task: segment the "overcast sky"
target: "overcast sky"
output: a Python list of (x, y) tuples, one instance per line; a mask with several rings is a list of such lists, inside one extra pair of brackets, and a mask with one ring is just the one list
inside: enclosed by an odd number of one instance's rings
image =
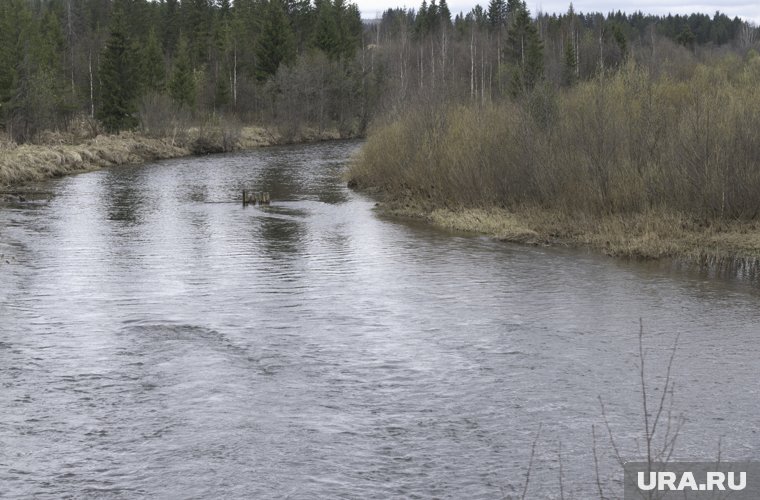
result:
[[(576, 11), (585, 12), (607, 12), (620, 10), (628, 13), (640, 10), (645, 13), (659, 14), (700, 12), (712, 15), (718, 10), (731, 17), (737, 16), (755, 23), (760, 23), (760, 0), (714, 1), (710, 3), (692, 3), (685, 0), (640, 0), (636, 2), (631, 0), (620, 0), (616, 2), (606, 2), (598, 0), (575, 0), (573, 4)], [(418, 8), (422, 0), (354, 0), (358, 5), (364, 18), (373, 18), (389, 7), (399, 7)], [(567, 11), (569, 1), (549, 0), (525, 0), (533, 15), (538, 10), (548, 13), (559, 13)], [(452, 14), (455, 15), (461, 11), (468, 12), (478, 2), (485, 8), (490, 0), (447, 0)]]

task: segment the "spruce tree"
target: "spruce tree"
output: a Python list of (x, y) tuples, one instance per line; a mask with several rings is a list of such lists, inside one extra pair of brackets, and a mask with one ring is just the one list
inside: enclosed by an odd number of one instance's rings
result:
[(157, 35), (152, 29), (142, 49), (141, 58), (141, 74), (143, 81), (143, 86), (146, 91), (160, 93), (164, 91), (166, 86), (164, 57)]
[(137, 84), (136, 77), (136, 58), (126, 31), (123, 8), (117, 3), (112, 17), (110, 34), (100, 63), (101, 102), (97, 115), (108, 132), (117, 132), (121, 130), (134, 128), (137, 124), (136, 111)]
[(186, 106), (192, 109), (195, 105), (195, 95), (196, 93), (195, 82), (190, 60), (188, 43), (184, 36), (180, 36), (176, 57), (169, 85), (169, 92), (174, 101), (181, 106)]
[(356, 49), (360, 46), (363, 27), (360, 13), (356, 4), (350, 4), (342, 13), (341, 18), (341, 57), (345, 60), (349, 60), (354, 56)]
[(544, 67), (543, 56), (543, 45), (536, 29), (531, 20), (529, 11), (523, 2), (519, 2), (519, 6), (513, 7), (515, 10), (510, 13), (511, 19), (507, 43), (511, 62), (515, 68), (513, 76), (513, 86), (512, 93), (515, 95), (523, 91), (531, 90), (543, 76)]
[(316, 13), (316, 22), (312, 42), (312, 46), (320, 50), (332, 58), (337, 58), (341, 50), (340, 30), (334, 8), (331, 0), (321, 0), (317, 2)]
[(257, 58), (256, 71), (256, 77), (261, 81), (275, 75), (280, 64), (290, 64), (295, 58), (296, 52), (294, 36), (285, 12), (284, 6), (281, 0), (266, 0), (261, 19), (261, 30), (257, 41), (255, 53)]
[(491, 0), (488, 7), (488, 19), (492, 29), (497, 29), (506, 25), (507, 19), (507, 8), (504, 0)]
[(567, 87), (573, 86), (576, 82), (577, 78), (577, 59), (575, 50), (573, 46), (572, 40), (566, 40), (565, 45), (562, 73), (562, 84)]
[(441, 0), (438, 8), (440, 20), (441, 22), (441, 26), (448, 29), (452, 26), (451, 13), (446, 0)]
[(414, 27), (416, 34), (419, 39), (423, 38), (428, 32), (430, 28), (428, 12), (428, 6), (426, 0), (423, 0), (415, 20), (415, 27)]

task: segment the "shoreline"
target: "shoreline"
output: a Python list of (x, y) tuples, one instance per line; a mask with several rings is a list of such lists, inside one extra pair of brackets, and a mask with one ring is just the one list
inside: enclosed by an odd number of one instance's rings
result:
[[(120, 134), (101, 135), (74, 143), (63, 141), (20, 145), (0, 142), (0, 190), (22, 187), (27, 184), (63, 176), (88, 172), (116, 166), (141, 164), (166, 159), (196, 156), (204, 156), (205, 152), (194, 152), (192, 143), (183, 144), (165, 139), (154, 138), (132, 132), (124, 132)], [(249, 126), (242, 129), (234, 147), (226, 152), (251, 150), (262, 147), (342, 139), (336, 130), (305, 130), (296, 137), (288, 139), (278, 134), (273, 134), (263, 127)], [(224, 152), (220, 145), (213, 145), (209, 152)]]
[(754, 267), (760, 265), (760, 222), (746, 221), (708, 221), (695, 219), (682, 214), (659, 211), (636, 214), (595, 217), (584, 214), (566, 214), (558, 211), (532, 207), (527, 207), (509, 211), (502, 208), (480, 208), (452, 209), (420, 204), (414, 201), (380, 201), (376, 210), (387, 216), (421, 220), (443, 229), (484, 235), (506, 242), (538, 246), (560, 246), (589, 249), (612, 257), (643, 261), (652, 261), (669, 259), (691, 264), (724, 266), (747, 265)]

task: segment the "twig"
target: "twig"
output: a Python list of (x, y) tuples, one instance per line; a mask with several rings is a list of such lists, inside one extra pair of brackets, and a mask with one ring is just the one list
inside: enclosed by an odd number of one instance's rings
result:
[(540, 435), (542, 424), (540, 423), (535, 437), (532, 444), (531, 453), (528, 468), (526, 475), (526, 479), (523, 492), (521, 498), (523, 500), (525, 499), (527, 494), (533, 462), (535, 454), (536, 445)]
[(559, 472), (559, 480), (560, 496), (560, 500), (564, 500), (563, 474), (563, 464), (561, 450), (562, 452), (562, 443), (563, 442), (559, 441), (558, 446), (558, 450)]
[(673, 346), (671, 349), (671, 353), (667, 367), (664, 388), (660, 401), (659, 407), (652, 426), (652, 435), (655, 434), (657, 425), (664, 406), (666, 396), (670, 388), (671, 400), (671, 408), (672, 406), (672, 399), (674, 384), (671, 383), (671, 371), (680, 336), (680, 331), (676, 336)]
[(643, 346), (643, 321), (640, 317), (640, 326), (638, 339), (640, 367), (640, 380), (642, 395), (643, 413), (644, 417), (646, 446), (647, 450), (647, 463), (652, 464), (651, 447), (651, 438), (649, 422), (649, 418), (647, 404), (647, 396), (645, 376), (645, 360)]
[(605, 425), (607, 431), (609, 436), (610, 442), (615, 453), (616, 458), (619, 464), (623, 467), (624, 462), (619, 451), (619, 449), (614, 439), (609, 423), (606, 413), (605, 406), (601, 397), (602, 396), (598, 396)]
[(595, 471), (595, 475), (596, 483), (600, 499), (605, 500), (606, 498), (603, 493), (603, 490), (599, 470), (597, 451), (596, 442), (595, 425), (592, 423), (592, 446), (593, 456)]

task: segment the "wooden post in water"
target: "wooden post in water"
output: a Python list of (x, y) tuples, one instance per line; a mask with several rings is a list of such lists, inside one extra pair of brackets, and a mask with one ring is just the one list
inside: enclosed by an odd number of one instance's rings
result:
[(243, 203), (243, 207), (246, 207), (247, 203), (246, 191), (244, 189), (242, 192)]

